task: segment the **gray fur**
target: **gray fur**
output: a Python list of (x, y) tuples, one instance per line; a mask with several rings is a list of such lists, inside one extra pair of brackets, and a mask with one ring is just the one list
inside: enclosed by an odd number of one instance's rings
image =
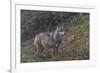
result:
[(44, 56), (44, 51), (46, 51), (50, 49), (51, 50), (51, 54), (53, 58), (55, 54), (58, 50), (58, 48), (63, 38), (64, 34), (64, 30), (61, 28), (63, 28), (61, 25), (60, 27), (56, 27), (58, 28), (53, 32), (47, 33), (41, 33), (37, 35), (36, 36), (34, 40), (34, 44), (36, 48), (37, 51), (36, 52), (37, 55), (40, 56)]

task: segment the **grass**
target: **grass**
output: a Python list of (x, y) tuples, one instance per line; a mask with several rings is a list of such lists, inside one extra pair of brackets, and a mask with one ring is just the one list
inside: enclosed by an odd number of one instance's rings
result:
[(70, 60), (88, 60), (89, 58), (89, 16), (87, 15), (83, 16), (82, 16), (79, 21), (75, 22), (77, 21), (74, 21), (70, 23), (68, 23), (68, 26), (66, 22), (65, 28), (67, 31), (66, 30), (66, 35), (64, 37), (64, 43), (62, 44), (60, 44), (64, 47), (59, 49), (62, 51), (54, 58), (52, 58), (49, 54), (45, 54), (48, 55), (44, 58), (39, 58), (35, 56), (35, 51), (36, 53), (33, 42), (34, 40), (34, 38), (31, 39), (23, 43), (22, 42), (21, 49), (21, 62), (23, 63), (32, 62), (36, 62), (51, 61), (63, 61), (67, 60), (65, 61)]

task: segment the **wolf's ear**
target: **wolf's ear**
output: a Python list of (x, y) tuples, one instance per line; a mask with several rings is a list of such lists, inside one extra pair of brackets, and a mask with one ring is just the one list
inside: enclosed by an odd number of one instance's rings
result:
[(63, 31), (64, 29), (64, 24), (63, 24), (60, 26)]

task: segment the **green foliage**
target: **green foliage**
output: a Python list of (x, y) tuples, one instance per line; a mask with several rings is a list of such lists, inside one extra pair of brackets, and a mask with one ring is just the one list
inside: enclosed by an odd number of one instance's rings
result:
[[(52, 61), (69, 60), (82, 60), (89, 59), (89, 14), (87, 13), (79, 13), (65, 12), (61, 12), (45, 11), (39, 11), (25, 10), (21, 10), (21, 62), (25, 63), (27, 62), (31, 62), (48, 61)], [(65, 30), (66, 34), (64, 37), (64, 43), (62, 44), (60, 44), (64, 47), (59, 50), (61, 50), (60, 54), (55, 57), (55, 59), (53, 59), (48, 53), (47, 56), (48, 57), (40, 59), (35, 56), (35, 54), (36, 50), (35, 50), (33, 42), (34, 40), (35, 35), (42, 32), (50, 32), (54, 30), (55, 30), (55, 28), (59, 25), (64, 25)]]

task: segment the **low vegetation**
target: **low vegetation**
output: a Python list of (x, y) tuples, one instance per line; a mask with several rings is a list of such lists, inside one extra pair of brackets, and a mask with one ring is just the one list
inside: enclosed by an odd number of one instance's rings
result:
[[(80, 13), (82, 14), (78, 13), (64, 12), (54, 12), (46, 11), (48, 12), (44, 11), (46, 12), (40, 11), (36, 11), (22, 10), (21, 13), (21, 62), (23, 63), (32, 62), (36, 62), (53, 61), (60, 61), (77, 60), (88, 60), (89, 58), (89, 14), (87, 13)], [(61, 25), (59, 24), (64, 24), (65, 31), (66, 33), (64, 37), (64, 41), (62, 43), (60, 48), (59, 49), (60, 51), (58, 55), (57, 54), (55, 58), (53, 58), (51, 57), (49, 53), (51, 52), (46, 53), (46, 57), (39, 58), (35, 55), (36, 51), (36, 50), (33, 43), (34, 42), (34, 38), (38, 33), (45, 32), (50, 32), (54, 30), (58, 25)]]

